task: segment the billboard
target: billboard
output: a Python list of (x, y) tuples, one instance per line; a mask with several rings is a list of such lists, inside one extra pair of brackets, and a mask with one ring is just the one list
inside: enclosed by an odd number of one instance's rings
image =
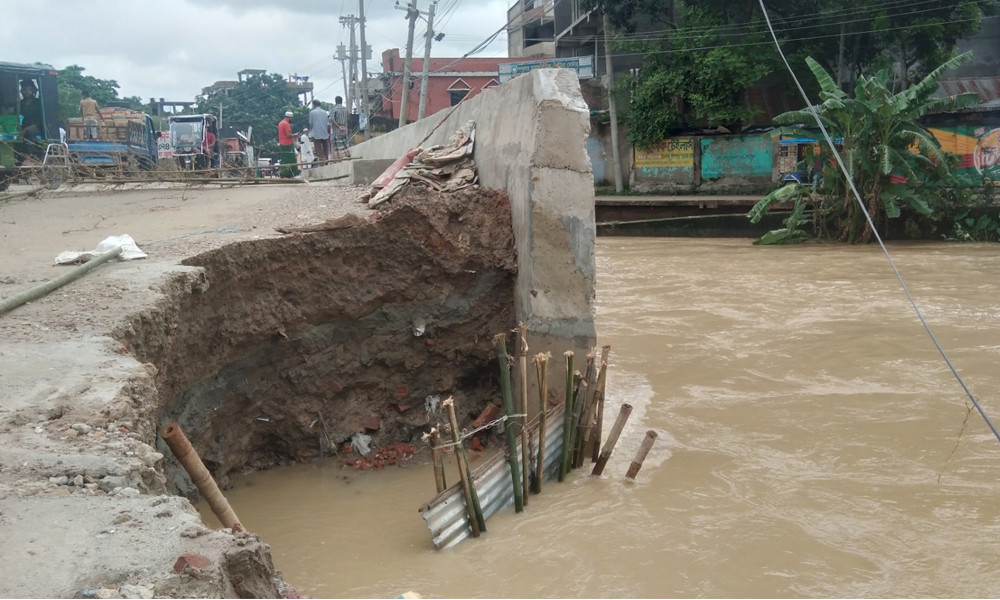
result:
[(942, 150), (960, 156), (962, 160), (955, 168), (954, 172), (966, 185), (977, 186), (987, 180), (1000, 182), (1000, 128), (984, 125), (958, 125), (942, 127), (930, 127), (929, 130), (940, 143)]
[(575, 70), (579, 79), (589, 79), (594, 77), (594, 56), (590, 56), (544, 59), (522, 62), (498, 64), (498, 82), (503, 83), (518, 75), (526, 73), (536, 69), (547, 68), (566, 68)]

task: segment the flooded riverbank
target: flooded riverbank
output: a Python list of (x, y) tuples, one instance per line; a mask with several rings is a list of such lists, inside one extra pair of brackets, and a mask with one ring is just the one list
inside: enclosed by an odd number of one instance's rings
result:
[[(995, 559), (1000, 520), (996, 507), (1000, 447), (932, 345), (878, 247), (757, 248), (745, 240), (602, 238), (598, 239), (598, 344), (611, 344), (607, 415), (614, 415), (623, 401), (636, 407), (604, 477), (591, 479), (586, 468), (532, 496), (524, 515), (506, 511), (490, 520), (486, 536), (437, 553), (416, 509), (435, 493), (426, 450), (405, 467), (361, 474), (320, 462), (253, 474), (227, 495), (245, 525), (271, 545), (276, 566), (302, 593), (316, 597), (393, 597), (409, 589), (428, 597), (846, 597), (911, 596), (992, 597), (1000, 585)], [(1000, 245), (914, 244), (890, 246), (894, 259), (938, 339), (989, 414), (1000, 418), (1000, 335)], [(661, 434), (635, 484), (623, 481), (629, 461), (647, 428)]]

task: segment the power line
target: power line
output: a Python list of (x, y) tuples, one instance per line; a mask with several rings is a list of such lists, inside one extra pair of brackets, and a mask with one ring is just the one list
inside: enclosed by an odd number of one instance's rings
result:
[(998, 441), (1000, 441), (1000, 433), (986, 414), (976, 397), (958, 372), (948, 355), (934, 334), (919, 308), (900, 272), (897, 268), (872, 219), (835, 144), (819, 116), (815, 106), (802, 86), (782, 50), (776, 34), (770, 23), (767, 11), (763, 0), (759, 0), (760, 6), (768, 23), (768, 27), (777, 50), (804, 100), (809, 111), (818, 125), (853, 194), (856, 201), (875, 237), (917, 317), (937, 350), (951, 371), (953, 375)]
[[(675, 29), (663, 29), (629, 34), (625, 33), (618, 34), (619, 39), (626, 41), (638, 41), (685, 40), (710, 35), (735, 37), (766, 33), (767, 29), (751, 23), (711, 26), (687, 27)], [(794, 26), (775, 30), (780, 33), (813, 29), (820, 26), (827, 27), (834, 27), (859, 23), (870, 22), (871, 18), (844, 20), (827, 20), (836, 17), (836, 13), (810, 16), (807, 20), (822, 21), (812, 25)], [(927, 4), (939, 0), (925, 0), (921, 2), (911, 3), (906, 2), (888, 3), (878, 10), (867, 10), (863, 12), (878, 12), (898, 6), (912, 7), (917, 4)], [(926, 9), (892, 13), (894, 19), (940, 11), (939, 7)], [(934, 25), (959, 23), (990, 19), (995, 17), (983, 15), (977, 18), (957, 19), (934, 23)], [(587, 41), (591, 36), (566, 36), (561, 39), (577, 41)], [(844, 11), (844, 15), (857, 14), (863, 11)], [(886, 30), (896, 30), (909, 26), (885, 29)], [(796, 40), (808, 40), (812, 37), (803, 37)], [(801, 19), (796, 18), (793, 23), (801, 23)]]
[[(727, 43), (679, 49), (665, 49), (652, 51), (629, 53), (614, 53), (615, 57), (625, 57), (683, 53), (690, 52), (698, 52), (723, 48), (735, 48), (773, 45), (771, 41), (762, 41), (760, 42), (745, 42)], [(854, 36), (872, 33), (879, 33), (891, 31), (897, 31), (909, 28), (906, 24), (901, 26), (882, 29), (875, 29), (848, 31), (820, 35), (786, 39), (784, 42), (806, 41), (830, 38), (837, 38), (841, 36)], [(960, 19), (946, 22), (952, 24), (974, 21), (978, 19)], [(981, 20), (1000, 18), (996, 16), (984, 16)]]

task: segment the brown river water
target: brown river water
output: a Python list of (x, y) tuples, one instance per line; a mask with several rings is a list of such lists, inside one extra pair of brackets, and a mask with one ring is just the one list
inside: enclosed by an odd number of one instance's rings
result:
[[(300, 593), (313, 597), (393, 598), (410, 589), (426, 597), (598, 598), (699, 597), (1000, 597), (1000, 445), (923, 329), (879, 247), (755, 247), (747, 240), (601, 237), (597, 242), (599, 344), (611, 344), (605, 423), (610, 424), (623, 401), (635, 409), (603, 477), (591, 478), (589, 465), (572, 473), (565, 483), (549, 482), (518, 516), (510, 508), (490, 519), (485, 536), (436, 552), (417, 509), (435, 493), (426, 450), (405, 467), (361, 474), (326, 464), (301, 465), (253, 474), (227, 495), (242, 522), (271, 545), (277, 567)], [(935, 244), (889, 245), (893, 259), (937, 339), (990, 418), (1000, 421), (1000, 244)], [(634, 483), (623, 477), (646, 429), (660, 434)]]

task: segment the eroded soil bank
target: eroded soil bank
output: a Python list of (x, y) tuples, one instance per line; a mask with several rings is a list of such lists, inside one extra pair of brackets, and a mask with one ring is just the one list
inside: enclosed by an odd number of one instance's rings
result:
[[(156, 368), (156, 424), (178, 422), (223, 488), (234, 474), (293, 461), (306, 461), (334, 454), (360, 432), (371, 437), (371, 446), (418, 441), (430, 424), (427, 406), (454, 394), (462, 420), (474, 418), (498, 390), (492, 336), (513, 328), (513, 287), (516, 270), (509, 206), (503, 193), (476, 188), (444, 195), (421, 188), (408, 190), (367, 219), (350, 216), (276, 239), (236, 243), (184, 261), (201, 269), (171, 282), (172, 289), (160, 305), (132, 317), (114, 333), (130, 353)], [(172, 488), (189, 495), (192, 485), (173, 460), (166, 462)]]
[[(157, 437), (163, 423), (178, 421), (224, 485), (235, 472), (324, 456), (361, 430), (373, 436), (372, 445), (415, 439), (424, 423), (427, 396), (456, 394), (464, 421), (485, 403), (496, 369), (491, 336), (513, 327), (510, 297), (515, 271), (508, 204), (502, 193), (473, 188), (446, 197), (410, 190), (375, 214), (353, 201), (360, 189), (326, 184), (225, 188), (161, 187), (147, 189), (66, 191), (0, 204), (0, 237), (8, 251), (0, 259), (0, 294), (7, 296), (61, 275), (50, 260), (60, 249), (87, 250), (109, 234), (129, 233), (150, 256), (146, 260), (106, 264), (76, 282), (0, 317), (0, 531), (1, 597), (270, 597), (293, 593), (275, 570), (266, 540), (205, 525), (184, 497), (191, 487)], [(312, 233), (276, 234), (277, 229), (314, 229)]]

